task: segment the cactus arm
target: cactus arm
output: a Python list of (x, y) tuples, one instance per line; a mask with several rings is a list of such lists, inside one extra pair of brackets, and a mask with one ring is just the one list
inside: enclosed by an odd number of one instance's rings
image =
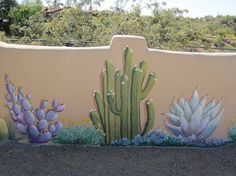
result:
[(120, 83), (121, 87), (121, 93), (120, 91), (121, 99), (121, 136), (124, 137), (128, 137), (129, 126), (128, 121), (129, 116), (128, 111), (128, 77), (126, 75), (122, 75)]
[(131, 139), (131, 120), (130, 116), (131, 112), (131, 90), (132, 74), (132, 63), (133, 51), (127, 46), (124, 51), (124, 76), (125, 74), (128, 78), (127, 89), (128, 89), (127, 100), (128, 104), (127, 105), (127, 109), (128, 113), (127, 111), (128, 116), (126, 117), (127, 119), (128, 131), (128, 135), (124, 137), (129, 137), (127, 138)]
[(120, 70), (118, 70), (117, 72), (116, 70), (115, 81), (115, 93), (116, 91), (115, 96), (115, 101), (117, 109), (120, 109), (121, 108), (121, 104), (120, 89), (120, 85), (121, 77), (122, 75)]
[[(114, 91), (115, 87), (115, 73), (116, 73), (114, 65), (113, 65), (111, 60), (107, 60), (106, 62), (107, 78), (107, 86), (108, 94), (110, 91)], [(114, 113), (112, 113), (109, 109), (108, 113), (109, 123), (110, 136), (109, 140), (110, 142), (114, 140), (115, 140), (116, 132), (115, 128), (116, 124), (116, 118)]]
[(115, 78), (114, 74), (115, 76), (115, 68), (111, 61), (112, 60), (107, 60), (106, 63), (107, 79), (107, 90), (109, 91), (113, 90), (111, 91), (114, 91), (114, 86)]
[(101, 130), (104, 131), (104, 129), (102, 123), (98, 114), (95, 110), (91, 110), (90, 113), (90, 119), (91, 119), (93, 123), (96, 128)]
[(141, 92), (140, 96), (140, 100), (143, 100), (149, 93), (155, 84), (156, 80), (157, 80), (156, 78), (156, 74), (153, 72), (149, 74), (149, 77), (146, 84), (144, 88)]
[(126, 76), (130, 77), (132, 73), (132, 57), (133, 53), (131, 49), (128, 47), (126, 47), (124, 53), (124, 75), (128, 75)]
[[(120, 109), (121, 107), (121, 103), (120, 88), (120, 83), (121, 77), (122, 75), (121, 70), (117, 70), (115, 76), (115, 101), (117, 109)], [(115, 120), (116, 120), (116, 124), (115, 122), (116, 128), (115, 126), (116, 132), (116, 139), (120, 139), (121, 137), (121, 127), (120, 129), (121, 123), (121, 119), (117, 116)]]
[(112, 92), (111, 92), (107, 94), (107, 98), (110, 109), (113, 113), (119, 116), (121, 116), (121, 111), (117, 108), (114, 97), (114, 93)]
[(138, 134), (140, 134), (141, 127), (140, 122), (140, 106), (139, 95), (140, 97), (139, 88), (141, 79), (142, 70), (139, 68), (134, 68), (132, 74), (132, 81), (131, 98), (132, 101), (131, 106), (131, 115), (132, 133), (132, 137), (134, 137)]
[(103, 96), (104, 112), (104, 127), (103, 127), (105, 135), (105, 141), (108, 142), (109, 142), (109, 119), (108, 117), (109, 113), (109, 109), (107, 99), (107, 92), (108, 94), (107, 85), (107, 71), (104, 69), (102, 73), (102, 78)]
[(147, 120), (145, 124), (144, 131), (143, 129), (142, 135), (144, 135), (153, 128), (155, 119), (155, 111), (153, 103), (151, 100), (149, 100), (147, 101), (146, 102), (147, 116)]
[(139, 67), (142, 71), (141, 80), (140, 89), (142, 89), (142, 86), (147, 72), (148, 66), (146, 62), (144, 61), (142, 61), (139, 65)]
[(97, 91), (95, 93), (95, 99), (97, 106), (99, 114), (100, 120), (103, 127), (104, 125), (104, 119), (105, 121), (104, 116), (104, 111), (105, 111), (103, 102), (101, 93)]

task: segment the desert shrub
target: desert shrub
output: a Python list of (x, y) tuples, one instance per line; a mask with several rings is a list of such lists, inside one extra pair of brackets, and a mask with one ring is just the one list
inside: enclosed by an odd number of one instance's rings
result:
[(6, 37), (5, 33), (0, 31), (0, 41), (3, 42), (9, 42), (7, 37)]
[(7, 139), (8, 135), (8, 130), (6, 122), (4, 119), (0, 118), (0, 140), (4, 140)]
[(151, 132), (144, 136), (137, 135), (136, 137), (130, 140), (126, 138), (119, 139), (112, 142), (112, 145), (117, 146), (130, 146), (128, 145), (137, 146), (172, 146), (176, 147), (180, 146), (195, 147), (216, 147), (224, 145), (231, 142), (229, 140), (219, 139), (199, 139), (194, 136), (186, 137), (179, 136), (177, 137), (171, 136), (165, 133), (156, 130)]
[(66, 128), (60, 131), (59, 135), (53, 140), (54, 143), (59, 144), (72, 144), (89, 145), (99, 145), (103, 143), (104, 141), (104, 135), (101, 130), (97, 130), (95, 127), (89, 126), (77, 126), (79, 127)]
[(231, 128), (229, 129), (228, 134), (228, 138), (232, 140), (232, 141), (236, 141), (236, 124)]
[(12, 122), (10, 121), (12, 120), (6, 120), (6, 124), (8, 129), (8, 140), (15, 141), (17, 141), (16, 130)]

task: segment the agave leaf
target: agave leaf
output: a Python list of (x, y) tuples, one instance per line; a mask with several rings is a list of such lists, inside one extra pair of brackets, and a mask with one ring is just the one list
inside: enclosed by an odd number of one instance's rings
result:
[(183, 117), (184, 116), (184, 112), (180, 106), (174, 101), (173, 102), (174, 114), (178, 116), (182, 116)]
[(166, 127), (176, 136), (181, 136), (179, 135), (183, 136), (183, 134), (181, 128), (182, 127), (177, 127), (167, 123), (165, 123)]
[(183, 109), (185, 105), (185, 101), (183, 97), (180, 97), (178, 102), (180, 107)]
[(167, 118), (170, 124), (174, 125), (175, 126), (180, 126), (180, 118), (177, 116), (173, 114), (169, 113), (165, 113), (165, 115)]
[(189, 125), (188, 121), (183, 117), (181, 115), (180, 120), (180, 126), (184, 134), (185, 134), (185, 133), (188, 129)]
[(201, 100), (200, 105), (201, 103), (202, 108), (204, 109), (207, 103), (207, 96), (204, 96)]
[(175, 111), (172, 104), (170, 106), (170, 113), (175, 114)]
[(211, 108), (211, 102), (210, 102), (207, 104), (206, 105), (203, 112), (203, 117), (207, 117), (208, 115), (208, 113)]
[(210, 101), (204, 111), (204, 117), (206, 115), (207, 116), (211, 114), (211, 109), (215, 107), (216, 103), (216, 101), (214, 98), (211, 102)]
[(197, 136), (199, 136), (207, 127), (210, 121), (210, 116), (205, 117), (207, 118), (202, 119), (201, 123), (200, 124), (197, 132)]
[(192, 111), (193, 112), (200, 102), (200, 99), (199, 94), (197, 90), (196, 88), (190, 100), (189, 104)]
[(222, 105), (221, 100), (217, 105), (214, 100), (210, 105), (207, 105), (211, 108), (204, 114), (203, 113), (203, 118), (208, 117), (206, 116), (211, 116), (211, 120), (215, 118), (216, 118), (217, 114), (219, 114), (221, 107), (222, 109)]
[(212, 108), (212, 114), (211, 112), (212, 116), (213, 117), (215, 118), (219, 113), (222, 107), (222, 103), (220, 100), (216, 106)]
[(192, 113), (188, 102), (186, 100), (183, 110), (184, 110), (185, 118), (188, 122), (190, 121)]
[(191, 121), (190, 124), (190, 128), (192, 131), (193, 132), (197, 132), (198, 129), (201, 122), (202, 116), (202, 108), (200, 103), (196, 108), (192, 115)]
[(199, 136), (199, 138), (203, 138), (205, 139), (209, 137), (215, 130), (216, 128), (219, 124), (221, 117), (223, 113), (224, 109), (222, 109), (222, 110), (217, 116), (217, 117), (210, 121), (207, 127)]

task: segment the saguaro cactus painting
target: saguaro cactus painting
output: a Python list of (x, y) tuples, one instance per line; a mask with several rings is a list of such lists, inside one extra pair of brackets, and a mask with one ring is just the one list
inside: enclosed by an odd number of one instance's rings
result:
[(155, 113), (154, 106), (152, 100), (146, 100), (147, 120), (145, 124), (144, 129), (141, 128), (141, 124), (140, 105), (141, 101), (145, 99), (155, 84), (156, 80), (156, 73), (150, 73), (146, 82), (145, 81), (145, 77), (147, 73), (147, 62), (143, 61), (137, 66), (133, 67), (132, 62), (132, 57), (133, 52), (128, 46), (124, 50), (124, 66), (123, 70), (116, 70), (114, 66), (110, 60), (107, 60), (105, 66), (107, 68), (103, 70), (102, 75), (102, 93), (95, 91), (94, 94), (98, 112), (95, 110), (91, 110), (90, 117), (94, 124), (97, 128), (102, 130), (106, 134), (105, 139), (106, 143), (111, 143), (113, 140), (121, 138), (126, 137), (130, 139), (135, 137), (137, 134), (143, 135), (147, 133), (153, 126), (155, 118)]
[(14, 125), (18, 132), (22, 134), (27, 135), (31, 143), (44, 143), (49, 141), (50, 139), (58, 134), (62, 127), (62, 123), (57, 120), (57, 114), (63, 111), (66, 105), (60, 104), (56, 99), (52, 103), (52, 108), (48, 109), (47, 110), (48, 104), (47, 100), (42, 100), (39, 108), (33, 107), (31, 103), (31, 95), (23, 95), (23, 89), (19, 87), (17, 91), (15, 87), (6, 74), (5, 78), (6, 82), (6, 86), (8, 94), (6, 97), (7, 102), (6, 105), (10, 112)]

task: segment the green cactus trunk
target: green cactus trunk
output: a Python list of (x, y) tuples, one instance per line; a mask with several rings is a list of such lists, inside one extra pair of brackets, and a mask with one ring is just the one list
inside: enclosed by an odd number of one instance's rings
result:
[(141, 128), (140, 105), (141, 101), (146, 98), (149, 92), (150, 92), (156, 81), (156, 76), (154, 73), (150, 73), (145, 85), (143, 86), (145, 78), (147, 71), (147, 63), (144, 61), (140, 63), (139, 67), (132, 67), (132, 52), (129, 47), (126, 47), (124, 51), (124, 67), (123, 74), (121, 70), (115, 71), (115, 67), (113, 65), (110, 60), (106, 61), (106, 70), (103, 71), (103, 77), (102, 81), (103, 85), (103, 97), (99, 92), (95, 92), (95, 99), (98, 110), (98, 114), (94, 109), (90, 113), (90, 117), (94, 124), (98, 129), (103, 130), (106, 136), (105, 139), (106, 143), (111, 143), (113, 140), (121, 138), (126, 137), (130, 139), (134, 138), (137, 134), (143, 135), (152, 129), (154, 123), (155, 117), (155, 112), (153, 102), (148, 100), (146, 103), (147, 113), (147, 120), (144, 129)]

